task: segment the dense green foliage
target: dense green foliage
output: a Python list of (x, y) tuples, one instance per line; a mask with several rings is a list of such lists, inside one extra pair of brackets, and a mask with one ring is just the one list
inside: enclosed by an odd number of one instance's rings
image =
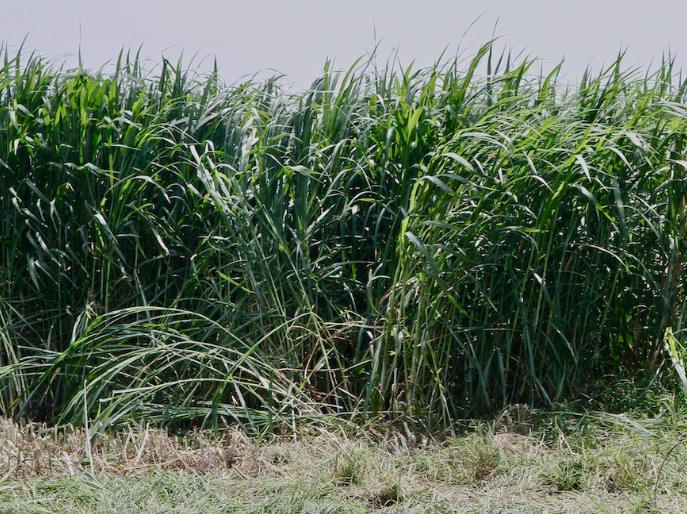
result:
[[(144, 417), (161, 423), (238, 421), (253, 431), (321, 412), (406, 412), (435, 425), (466, 414), (487, 414), (511, 402), (551, 403), (573, 399), (614, 377), (650, 376), (660, 368), (666, 328), (684, 340), (686, 277), (687, 113), (684, 84), (675, 84), (670, 61), (649, 77), (621, 72), (621, 60), (597, 76), (586, 75), (577, 87), (558, 83), (558, 67), (550, 75), (530, 76), (531, 63), (495, 62), (487, 45), (465, 67), (457, 62), (418, 71), (373, 71), (355, 66), (347, 75), (326, 70), (307, 92), (291, 93), (276, 80), (225, 87), (215, 74), (199, 78), (165, 61), (155, 75), (141, 71), (138, 60), (121, 57), (113, 75), (59, 71), (37, 58), (6, 58), (0, 73), (0, 336), (0, 412), (8, 415), (104, 424)], [(481, 79), (475, 71), (485, 62), (489, 71)]]

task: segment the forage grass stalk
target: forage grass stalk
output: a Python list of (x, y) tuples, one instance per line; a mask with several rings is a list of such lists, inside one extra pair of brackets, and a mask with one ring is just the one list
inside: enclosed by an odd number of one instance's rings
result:
[[(533, 61), (514, 62), (485, 45), (464, 68), (457, 60), (422, 70), (378, 69), (372, 60), (338, 74), (329, 63), (308, 91), (292, 93), (277, 79), (226, 86), (214, 72), (205, 78), (165, 59), (157, 72), (146, 73), (137, 57), (121, 54), (113, 75), (57, 69), (35, 56), (7, 55), (0, 71), (0, 335), (0, 408), (3, 414), (76, 423), (91, 419), (90, 429), (140, 419), (166, 425), (201, 424), (216, 426), (223, 417), (257, 433), (324, 413), (411, 414), (436, 427), (464, 415), (491, 415), (508, 403), (553, 404), (591, 394), (609, 377), (648, 379), (661, 369), (666, 330), (682, 335), (685, 328), (685, 200), (687, 192), (685, 83), (677, 81), (670, 59), (645, 76), (623, 71), (621, 59), (599, 74), (586, 73), (578, 86), (559, 82), (560, 65), (547, 74), (532, 75)], [(486, 62), (488, 76), (477, 75)]]

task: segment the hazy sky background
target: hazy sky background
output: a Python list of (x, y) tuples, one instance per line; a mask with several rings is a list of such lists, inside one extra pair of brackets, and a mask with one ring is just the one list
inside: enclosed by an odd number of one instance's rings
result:
[(96, 69), (113, 60), (121, 49), (141, 50), (141, 57), (150, 59), (149, 68), (160, 61), (161, 53), (174, 60), (183, 52), (187, 63), (195, 55), (196, 68), (210, 70), (216, 56), (221, 76), (230, 83), (261, 71), (265, 74), (284, 73), (293, 84), (306, 87), (318, 75), (326, 59), (334, 59), (336, 68), (345, 68), (378, 46), (378, 61), (384, 63), (397, 47), (401, 64), (431, 65), (446, 48), (446, 56), (454, 56), (462, 38), (461, 49), (470, 55), (495, 32), (503, 47), (542, 59), (544, 69), (550, 69), (565, 57), (564, 76), (575, 82), (588, 64), (597, 69), (613, 61), (621, 49), (627, 49), (625, 65), (645, 67), (671, 50), (680, 68), (687, 64), (687, 2), (675, 0), (488, 0), (482, 1), (412, 0), (275, 0), (271, 1), (197, 0), (0, 0), (0, 39), (13, 53), (26, 37), (26, 47), (69, 67), (77, 66), (79, 46), (85, 67)]

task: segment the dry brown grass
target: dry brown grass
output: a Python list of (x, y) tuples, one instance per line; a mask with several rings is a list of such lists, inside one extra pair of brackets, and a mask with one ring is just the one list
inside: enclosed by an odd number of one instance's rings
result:
[(35, 476), (45, 477), (74, 476), (81, 469), (100, 474), (104, 473), (120, 475), (139, 471), (153, 466), (160, 469), (171, 470), (179, 469), (191, 472), (205, 472), (229, 469), (237, 463), (237, 455), (252, 445), (242, 432), (235, 430), (226, 431), (222, 438), (212, 438), (207, 434), (198, 432), (182, 438), (148, 426), (135, 426), (115, 435), (103, 434), (90, 437), (87, 430), (70, 426), (50, 428), (36, 424), (21, 425), (2, 417), (0, 421), (0, 468), (5, 479)]

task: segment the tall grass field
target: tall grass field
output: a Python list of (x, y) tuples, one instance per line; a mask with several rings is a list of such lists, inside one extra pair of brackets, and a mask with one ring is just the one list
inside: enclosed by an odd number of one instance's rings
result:
[(251, 434), (334, 414), (357, 417), (406, 415), (437, 428), (461, 417), (490, 415), (515, 402), (543, 407), (583, 400), (619, 380), (660, 381), (682, 367), (681, 351), (687, 334), (687, 87), (667, 59), (655, 72), (625, 71), (621, 59), (599, 73), (586, 72), (577, 85), (559, 78), (561, 67), (537, 75), (537, 61), (514, 61), (486, 45), (469, 58), (418, 70), (360, 64), (338, 73), (328, 64), (309, 90), (296, 93), (278, 79), (225, 85), (216, 72), (204, 75), (165, 60), (152, 71), (143, 70), (140, 59), (121, 55), (112, 74), (60, 68), (38, 57), (4, 52), (0, 80), (0, 415), (102, 428), (142, 420), (162, 426), (239, 424)]

